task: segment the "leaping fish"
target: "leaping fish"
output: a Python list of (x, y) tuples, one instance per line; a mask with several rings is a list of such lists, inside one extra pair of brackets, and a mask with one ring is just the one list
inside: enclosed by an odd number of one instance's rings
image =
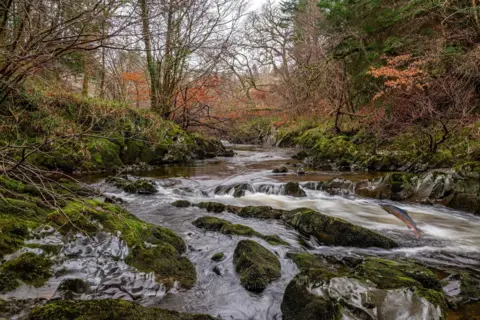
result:
[(382, 208), (389, 213), (393, 215), (405, 223), (406, 226), (410, 229), (412, 229), (415, 234), (417, 239), (423, 234), (423, 231), (422, 231), (418, 228), (416, 224), (406, 211), (395, 206), (391, 205), (381, 205)]

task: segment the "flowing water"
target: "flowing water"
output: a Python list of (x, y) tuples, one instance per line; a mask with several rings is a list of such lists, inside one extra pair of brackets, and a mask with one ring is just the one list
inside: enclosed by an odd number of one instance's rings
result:
[[(156, 195), (131, 195), (104, 183), (102, 179), (93, 177), (89, 182), (107, 194), (123, 198), (127, 209), (143, 220), (172, 229), (185, 240), (188, 248), (186, 254), (196, 267), (198, 281), (192, 289), (184, 291), (176, 290), (167, 291), (155, 282), (153, 274), (140, 273), (123, 262), (122, 257), (128, 256), (128, 249), (116, 236), (98, 235), (93, 239), (79, 236), (76, 240), (63, 247), (62, 254), (67, 258), (56, 268), (64, 274), (53, 278), (42, 288), (37, 289), (24, 286), (9, 294), (10, 297), (45, 298), (55, 297), (56, 288), (63, 278), (83, 278), (95, 287), (93, 295), (84, 298), (103, 298), (108, 297), (135, 300), (147, 306), (153, 306), (185, 312), (206, 313), (226, 319), (282, 319), (280, 307), (286, 286), (299, 270), (287, 256), (287, 252), (297, 251), (339, 256), (375, 256), (412, 258), (434, 267), (442, 275), (443, 268), (461, 268), (480, 275), (480, 217), (435, 206), (429, 206), (412, 203), (393, 203), (407, 211), (425, 234), (419, 239), (398, 219), (384, 211), (379, 205), (380, 201), (350, 196), (333, 196), (321, 191), (305, 189), (307, 197), (299, 198), (283, 195), (285, 182), (295, 181), (301, 184), (313, 181), (326, 181), (338, 176), (355, 181), (376, 177), (370, 174), (307, 171), (307, 175), (297, 176), (294, 172), (295, 161), (290, 158), (296, 150), (267, 148), (251, 146), (234, 146), (238, 154), (232, 158), (220, 158), (196, 162), (190, 165), (166, 166), (147, 174), (157, 184), (159, 191)], [(306, 238), (279, 221), (244, 218), (225, 212), (220, 217), (231, 222), (249, 226), (261, 233), (281, 236), (290, 246), (273, 246), (260, 239), (254, 239), (277, 255), (281, 263), (281, 278), (273, 282), (260, 294), (250, 293), (242, 287), (233, 267), (233, 253), (236, 245), (243, 237), (202, 231), (191, 224), (199, 217), (213, 214), (197, 207), (177, 208), (170, 203), (182, 199), (195, 203), (213, 201), (236, 206), (267, 206), (289, 210), (302, 207), (307, 207), (377, 231), (394, 239), (402, 246), (398, 249), (391, 250), (320, 246), (314, 239)], [(242, 197), (234, 197), (232, 187), (244, 184), (246, 191)], [(271, 170), (283, 165), (291, 166), (288, 174), (273, 174)], [(222, 262), (213, 262), (210, 257), (217, 252), (224, 252), (226, 257)], [(46, 238), (53, 243), (60, 241), (58, 235), (54, 233)]]
[[(410, 203), (394, 203), (407, 211), (425, 233), (418, 241), (401, 221), (380, 208), (379, 201), (365, 198), (333, 196), (323, 192), (304, 189), (308, 197), (300, 198), (282, 195), (284, 182), (293, 181), (302, 183), (310, 181), (325, 181), (338, 176), (353, 180), (372, 178), (370, 174), (349, 174), (334, 172), (317, 172), (309, 171), (303, 176), (294, 175), (294, 168), (286, 175), (272, 174), (272, 169), (288, 163), (292, 166), (291, 156), (294, 150), (236, 146), (237, 157), (221, 158), (197, 162), (189, 166), (167, 166), (149, 175), (158, 184), (160, 192), (155, 195), (142, 196), (127, 194), (103, 184), (99, 184), (109, 194), (121, 197), (127, 201), (126, 207), (143, 220), (172, 229), (184, 239), (188, 247), (186, 255), (195, 264), (198, 278), (197, 283), (191, 290), (169, 293), (165, 296), (151, 296), (142, 300), (143, 304), (187, 312), (206, 313), (226, 319), (281, 319), (280, 306), (285, 288), (298, 271), (293, 262), (286, 257), (288, 251), (305, 251), (331, 255), (405, 257), (417, 259), (438, 269), (456, 267), (480, 274), (480, 218), (473, 215), (435, 206), (429, 206)], [(305, 239), (294, 230), (277, 221), (244, 218), (225, 212), (221, 217), (231, 222), (249, 226), (264, 234), (275, 234), (288, 242), (290, 246), (273, 246), (260, 239), (254, 239), (279, 256), (283, 276), (270, 284), (262, 294), (250, 293), (241, 286), (233, 267), (232, 256), (237, 243), (242, 237), (202, 231), (191, 224), (198, 217), (212, 214), (196, 207), (182, 208), (172, 207), (171, 202), (182, 199), (192, 202), (213, 201), (236, 206), (268, 206), (288, 210), (303, 207), (307, 207), (377, 231), (394, 239), (401, 244), (401, 248), (393, 250), (363, 249), (321, 246), (312, 239)], [(231, 185), (247, 184), (245, 195), (237, 198), (232, 195)], [(220, 262), (214, 262), (209, 258), (217, 252), (224, 252), (227, 258)]]

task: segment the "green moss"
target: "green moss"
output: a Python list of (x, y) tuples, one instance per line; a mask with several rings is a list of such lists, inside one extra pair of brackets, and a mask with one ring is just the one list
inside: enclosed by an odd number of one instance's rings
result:
[(263, 239), (273, 245), (281, 244), (282, 245), (287, 245), (289, 244), (282, 240), (278, 236), (274, 235), (264, 235), (247, 226), (242, 225), (238, 224), (233, 224), (226, 220), (220, 219), (215, 217), (205, 216), (206, 217), (201, 217), (195, 220), (193, 223), (196, 227), (209, 231), (216, 231), (228, 235), (234, 235), (250, 237), (258, 237)]
[(225, 258), (225, 254), (222, 252), (221, 252), (214, 254), (211, 258), (211, 260), (216, 261), (216, 262), (221, 261)]
[(253, 206), (249, 206), (247, 207), (243, 207), (236, 210), (229, 209), (227, 210), (242, 217), (248, 218), (267, 219), (280, 219), (285, 211), (271, 208), (272, 207), (262, 206), (255, 207)]
[(0, 259), (6, 254), (12, 253), (18, 249), (23, 245), (25, 239), (26, 239), (30, 236), (29, 228), (33, 228), (38, 225), (36, 222), (28, 220), (20, 219), (8, 216), (0, 216)]
[(378, 287), (382, 289), (393, 289), (407, 287), (423, 287), (427, 289), (441, 290), (441, 285), (433, 272), (415, 263), (403, 262), (378, 258), (368, 258), (355, 269), (355, 276), (362, 280), (367, 279), (377, 284)]
[(388, 249), (395, 248), (398, 246), (393, 240), (368, 229), (354, 225), (341, 219), (336, 218), (325, 215), (306, 208), (302, 208), (290, 212), (284, 216), (284, 221), (291, 225), (301, 232), (308, 235), (312, 235), (316, 237), (320, 243), (339, 246), (349, 246), (365, 248), (370, 247), (376, 247)]
[(46, 210), (40, 207), (34, 202), (16, 199), (2, 198), (0, 201), (0, 217), (5, 215), (32, 220), (37, 220), (41, 219), (46, 216), (47, 212)]
[(70, 293), (82, 294), (87, 292), (89, 288), (88, 284), (83, 280), (81, 279), (64, 279), (60, 284), (58, 288), (58, 290), (72, 292)]
[(122, 300), (102, 300), (74, 301), (65, 300), (61, 301), (55, 301), (33, 310), (26, 319), (31, 320), (71, 320), (76, 319), (80, 320), (84, 319), (99, 320), (121, 319), (138, 320), (212, 320), (215, 319), (207, 315), (196, 315), (182, 314), (177, 312), (164, 310), (155, 308), (149, 308), (143, 307), (134, 303)]
[(177, 280), (183, 288), (192, 288), (196, 281), (196, 273), (195, 268), (188, 258), (180, 256), (173, 246), (167, 245), (160, 245), (150, 248), (134, 248), (129, 256), (127, 257), (126, 262), (140, 270), (146, 272), (155, 271), (156, 279), (171, 288), (174, 284)]
[(461, 288), (461, 294), (471, 300), (476, 300), (480, 299), (480, 281), (476, 280), (469, 275), (469, 274), (464, 272), (460, 274)]
[(307, 288), (314, 287), (320, 282), (329, 280), (334, 275), (323, 269), (315, 269), (298, 274), (289, 284), (286, 289), (282, 303), (281, 308), (284, 320), (303, 320), (307, 319), (324, 320), (338, 320), (342, 319), (342, 308), (340, 304), (311, 293)]
[(226, 207), (225, 205), (221, 203), (211, 202), (202, 202), (198, 204), (199, 209), (200, 208), (205, 209), (209, 212), (220, 213), (224, 211), (225, 211)]
[(0, 266), (0, 292), (4, 293), (13, 290), (21, 284), (17, 280), (21, 280), (28, 285), (39, 287), (43, 285), (52, 275), (50, 269), (53, 263), (48, 259), (33, 253), (26, 253), (13, 260), (9, 260)]
[(124, 166), (120, 158), (120, 146), (105, 138), (91, 138), (87, 143), (87, 148), (90, 154), (90, 160), (82, 164), (88, 169), (103, 169), (112, 170), (112, 168)]
[(129, 180), (128, 177), (124, 178), (118, 177), (112, 177), (105, 180), (110, 183), (111, 183), (115, 186), (122, 189), (126, 192), (130, 193), (143, 194), (153, 194), (159, 192), (153, 182), (145, 179), (140, 179), (133, 181)]
[(418, 295), (424, 298), (435, 306), (440, 307), (442, 311), (442, 314), (445, 314), (447, 309), (447, 303), (444, 296), (442, 292), (436, 290), (423, 288), (421, 287), (417, 287), (415, 291)]
[(280, 263), (277, 257), (267, 249), (255, 242), (250, 240), (241, 240), (235, 249), (233, 261), (236, 271), (239, 275), (241, 284), (249, 291), (260, 292), (264, 290), (270, 282), (280, 277)]
[(184, 208), (192, 206), (191, 205), (191, 203), (189, 201), (185, 200), (178, 200), (174, 202), (173, 201), (172, 206), (174, 206), (180, 208)]

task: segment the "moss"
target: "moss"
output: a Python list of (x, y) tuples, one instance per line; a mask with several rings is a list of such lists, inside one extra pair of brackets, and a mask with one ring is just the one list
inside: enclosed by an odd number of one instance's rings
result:
[(225, 258), (225, 254), (222, 252), (221, 252), (214, 254), (211, 258), (211, 260), (216, 261), (216, 262), (221, 261)]
[(211, 202), (202, 202), (198, 204), (199, 209), (200, 208), (205, 209), (209, 212), (220, 213), (224, 211), (225, 211), (226, 207), (225, 205), (221, 203)]
[(33, 253), (26, 253), (13, 260), (9, 260), (0, 266), (0, 292), (4, 293), (13, 290), (21, 284), (17, 280), (21, 280), (28, 285), (39, 287), (43, 285), (51, 276), (51, 270), (52, 262), (48, 259)]
[(355, 269), (355, 276), (361, 280), (367, 279), (377, 284), (378, 287), (382, 289), (393, 289), (407, 287), (423, 287), (426, 289), (431, 289), (440, 291), (441, 287), (440, 283), (433, 272), (421, 266), (414, 263), (404, 262), (378, 258), (368, 258)]
[(157, 188), (155, 186), (152, 182), (142, 179), (140, 179), (128, 184), (123, 187), (123, 190), (130, 193), (145, 194), (153, 194), (158, 192)]
[(104, 138), (91, 138), (87, 143), (87, 148), (90, 154), (90, 159), (82, 165), (89, 169), (105, 169), (109, 171), (113, 168), (123, 166), (123, 163), (120, 158), (120, 147), (108, 139)]
[(250, 237), (258, 237), (263, 239), (269, 243), (273, 245), (289, 245), (287, 243), (275, 235), (264, 235), (247, 226), (242, 225), (238, 224), (233, 224), (226, 220), (220, 219), (215, 217), (205, 216), (206, 217), (201, 217), (195, 220), (193, 223), (196, 227), (209, 231), (216, 231), (228, 235), (234, 235)]
[(267, 249), (255, 242), (250, 240), (241, 240), (238, 244), (234, 252), (233, 262), (235, 267), (235, 271), (239, 274), (241, 285), (250, 291), (259, 292), (264, 290), (270, 282), (280, 277), (280, 263), (277, 257)]
[(41, 219), (46, 216), (47, 212), (46, 210), (40, 207), (34, 202), (17, 199), (3, 198), (0, 201), (0, 215), (6, 215), (13, 216), (17, 218), (23, 218), (31, 220), (37, 220)]
[(189, 201), (185, 200), (178, 200), (174, 202), (173, 201), (172, 206), (174, 206), (180, 208), (185, 208), (191, 206), (191, 203)]
[(289, 182), (285, 185), (284, 189), (285, 195), (287, 195), (295, 197), (306, 197), (306, 193), (301, 189), (298, 183), (293, 182)]
[(35, 227), (39, 224), (33, 221), (7, 216), (0, 216), (0, 259), (6, 254), (12, 253), (24, 244), (24, 240), (28, 238), (30, 234), (29, 229)]
[(465, 272), (460, 274), (461, 288), (461, 295), (467, 297), (471, 300), (476, 300), (480, 299), (480, 281), (476, 280), (467, 273), (466, 274)]
[(306, 208), (302, 208), (290, 212), (284, 216), (284, 221), (291, 225), (304, 234), (315, 236), (319, 242), (328, 245), (345, 246), (349, 246), (365, 248), (370, 247), (376, 247), (388, 249), (395, 248), (398, 246), (393, 240), (368, 229), (354, 225), (341, 219), (330, 217)]
[(127, 257), (126, 262), (135, 267), (141, 271), (148, 272), (154, 271), (157, 280), (172, 288), (176, 280), (184, 288), (192, 288), (196, 281), (196, 273), (195, 268), (188, 258), (179, 256), (179, 255), (175, 248), (169, 245), (160, 245), (150, 248), (134, 248), (129, 256)]
[[(253, 206), (249, 206), (247, 207), (243, 207), (238, 210), (236, 210), (236, 214), (242, 217), (248, 218), (267, 219), (280, 219), (283, 214), (286, 211), (270, 208), (272, 207), (262, 206), (255, 207)], [(230, 212), (233, 212), (234, 210), (229, 209)]]
[(29, 320), (71, 320), (75, 319), (108, 320), (112, 319), (147, 320), (206, 320), (215, 318), (205, 315), (196, 315), (182, 314), (177, 312), (164, 310), (155, 308), (149, 308), (143, 307), (134, 303), (122, 300), (113, 300), (108, 299), (104, 300), (74, 301), (65, 300), (63, 301), (55, 301), (43, 306), (37, 308), (32, 311), (27, 318)]
[(297, 275), (287, 286), (281, 306), (283, 317), (284, 320), (338, 320), (342, 319), (342, 308), (340, 304), (334, 301), (329, 300), (309, 292), (308, 287), (316, 286), (318, 282), (327, 281), (334, 276), (327, 271), (320, 269), (314, 269), (312, 270), (303, 272)]
[(153, 194), (159, 192), (153, 182), (145, 179), (140, 179), (132, 181), (127, 177), (124, 178), (120, 177), (112, 177), (105, 180), (110, 183), (111, 183), (115, 186), (129, 193), (144, 194)]
[(415, 291), (418, 295), (424, 298), (435, 306), (440, 307), (442, 310), (442, 314), (446, 314), (445, 313), (447, 309), (447, 303), (444, 296), (442, 292), (432, 289), (428, 289), (421, 287), (417, 287)]
[(63, 247), (62, 245), (43, 244), (38, 247), (47, 255), (58, 255), (61, 251)]
[(87, 200), (83, 202), (71, 202), (62, 210), (55, 211), (48, 216), (49, 221), (55, 225), (61, 233), (67, 234), (71, 231), (82, 231), (88, 233), (94, 233), (101, 229), (115, 234), (120, 231), (121, 237), (129, 246), (131, 250), (126, 262), (142, 271), (149, 272), (155, 272), (157, 279), (167, 285), (172, 285), (174, 281), (178, 281), (183, 287), (192, 287), (196, 278), (195, 269), (189, 260), (181, 255), (186, 249), (185, 244), (180, 237), (170, 230), (144, 222), (124, 210), (118, 206), (94, 200)]

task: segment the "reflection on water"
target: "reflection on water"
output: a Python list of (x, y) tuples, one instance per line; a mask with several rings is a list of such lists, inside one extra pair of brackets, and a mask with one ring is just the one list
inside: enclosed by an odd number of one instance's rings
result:
[[(357, 256), (367, 255), (414, 258), (437, 267), (439, 275), (444, 268), (457, 267), (480, 273), (480, 218), (441, 207), (404, 203), (394, 203), (407, 211), (425, 233), (421, 239), (416, 239), (414, 235), (401, 221), (384, 211), (376, 200), (351, 197), (332, 196), (324, 192), (305, 189), (306, 197), (296, 198), (280, 194), (281, 185), (290, 181), (324, 181), (340, 175), (354, 181), (376, 176), (362, 173), (349, 174), (334, 172), (317, 172), (309, 171), (303, 176), (294, 175), (294, 166), (289, 167), (291, 173), (280, 175), (271, 173), (272, 169), (284, 165), (295, 163), (291, 158), (295, 150), (267, 148), (252, 146), (244, 146), (236, 150), (238, 156), (231, 158), (221, 158), (201, 161), (188, 165), (168, 165), (148, 173), (149, 177), (155, 179), (159, 187), (159, 193), (152, 196), (143, 196), (127, 194), (108, 185), (98, 184), (105, 192), (127, 199), (127, 208), (141, 219), (173, 229), (184, 239), (188, 246), (187, 256), (196, 266), (198, 278), (196, 286), (191, 290), (169, 294), (164, 298), (146, 300), (145, 304), (183, 311), (207, 313), (227, 319), (281, 319), (280, 305), (286, 286), (299, 270), (286, 256), (288, 251), (306, 251), (323, 254)], [(267, 206), (288, 210), (303, 207), (311, 208), (331, 216), (335, 216), (390, 236), (402, 245), (399, 249), (391, 250), (346, 248), (342, 247), (325, 247), (307, 239), (301, 245), (298, 233), (279, 222), (244, 218), (228, 213), (222, 214), (222, 218), (232, 222), (247, 225), (262, 233), (277, 235), (289, 243), (289, 247), (271, 245), (259, 239), (254, 239), (279, 256), (282, 269), (282, 277), (275, 281), (260, 295), (250, 293), (242, 288), (233, 268), (232, 257), (236, 244), (242, 237), (202, 231), (192, 225), (192, 221), (201, 216), (210, 215), (205, 211), (195, 207), (177, 208), (171, 206), (172, 201), (181, 199), (196, 203), (203, 201), (214, 201), (237, 206)], [(236, 198), (229, 194), (218, 194), (214, 191), (220, 187), (248, 183), (254, 192), (246, 191), (245, 196)], [(210, 261), (211, 256), (218, 252), (225, 252), (226, 260), (219, 262)], [(478, 312), (478, 305), (466, 307), (465, 315)], [(449, 316), (452, 320), (465, 318)]]

